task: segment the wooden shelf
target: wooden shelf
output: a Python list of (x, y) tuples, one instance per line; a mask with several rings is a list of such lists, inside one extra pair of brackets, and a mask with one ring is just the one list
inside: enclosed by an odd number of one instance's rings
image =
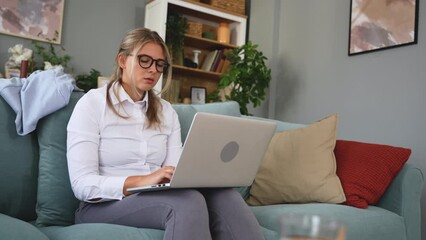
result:
[(187, 74), (197, 78), (213, 81), (220, 81), (220, 77), (221, 73), (213, 72), (209, 71), (205, 71), (200, 69), (191, 68), (179, 65), (173, 65), (173, 73), (182, 74)]
[[(239, 14), (222, 9), (215, 7), (211, 5), (199, 2), (188, 0), (169, 0), (170, 8), (178, 11), (184, 14), (193, 16), (197, 17), (211, 21), (232, 23), (236, 19), (240, 18), (247, 19), (247, 16)], [(188, 7), (189, 4), (192, 7)]]
[(217, 41), (205, 38), (196, 37), (188, 34), (185, 34), (185, 38), (184, 41), (186, 46), (200, 47), (201, 45), (203, 49), (211, 50), (210, 51), (223, 48), (238, 48), (238, 46), (231, 44), (221, 43)]
[[(158, 32), (160, 36), (166, 39), (167, 14), (172, 11), (180, 13), (189, 21), (197, 22), (202, 24), (202, 32), (216, 33), (218, 26), (222, 23), (228, 23), (231, 33), (230, 44), (220, 43), (218, 41), (186, 34), (184, 40), (184, 58), (193, 59), (194, 55), (193, 50), (200, 50), (201, 52), (198, 56), (198, 62), (202, 65), (208, 53), (216, 50), (227, 49), (235, 49), (246, 43), (246, 38), (247, 24), (248, 16), (237, 14), (214, 7), (196, 0), (148, 0), (145, 9), (145, 24), (144, 26)], [(207, 88), (207, 94), (210, 94), (216, 90), (221, 78), (221, 73), (192, 68), (174, 64), (172, 73), (175, 87), (180, 98), (182, 99), (190, 96), (190, 89), (192, 86), (203, 87)], [(161, 91), (163, 80), (162, 77), (156, 86), (156, 90)]]
[(183, 1), (191, 3), (195, 5), (196, 5), (207, 8), (211, 9), (216, 11), (225, 12), (229, 14), (245, 18), (247, 18), (247, 15), (245, 15), (237, 13), (224, 9), (213, 6), (209, 4), (203, 3), (198, 1), (190, 0), (183, 0)]

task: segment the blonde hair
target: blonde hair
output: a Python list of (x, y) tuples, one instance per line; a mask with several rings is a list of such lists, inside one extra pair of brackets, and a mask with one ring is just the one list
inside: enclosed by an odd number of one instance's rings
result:
[[(111, 98), (109, 91), (116, 83), (122, 85), (122, 77), (123, 71), (119, 64), (119, 56), (122, 55), (133, 57), (135, 60), (138, 56), (130, 54), (136, 49), (137, 52), (148, 43), (152, 43), (157, 44), (162, 47), (167, 63), (172, 63), (168, 49), (164, 41), (156, 32), (146, 28), (137, 28), (127, 32), (125, 36), (121, 42), (119, 50), (116, 56), (115, 70), (111, 77), (111, 81), (107, 84), (107, 93), (106, 100), (108, 105), (117, 116), (124, 118), (128, 118), (128, 116), (121, 115), (111, 102)], [(147, 128), (155, 127), (159, 127), (161, 123), (159, 112), (162, 106), (158, 94), (160, 94), (167, 90), (171, 82), (171, 65), (163, 72), (163, 79), (166, 75), (166, 81), (161, 92), (155, 93), (153, 89), (146, 92), (148, 95), (148, 107), (146, 115), (148, 122)], [(133, 93), (139, 94), (135, 85), (133, 76), (134, 66), (136, 61), (132, 61), (131, 75), (132, 89)], [(114, 95), (119, 99), (118, 89), (114, 87), (113, 90)]]

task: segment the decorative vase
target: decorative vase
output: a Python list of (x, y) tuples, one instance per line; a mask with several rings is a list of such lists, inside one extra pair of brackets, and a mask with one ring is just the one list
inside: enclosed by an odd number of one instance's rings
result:
[(228, 24), (223, 22), (224, 23), (219, 23), (219, 26), (217, 32), (217, 41), (223, 43), (230, 43), (230, 30)]
[(29, 64), (29, 60), (23, 60), (21, 61), (20, 74), (20, 78), (26, 78), (28, 76)]
[(196, 68), (200, 67), (199, 66), (199, 61), (198, 57), (201, 52), (200, 50), (194, 50), (192, 51), (194, 56), (193, 57), (193, 61), (196, 65)]

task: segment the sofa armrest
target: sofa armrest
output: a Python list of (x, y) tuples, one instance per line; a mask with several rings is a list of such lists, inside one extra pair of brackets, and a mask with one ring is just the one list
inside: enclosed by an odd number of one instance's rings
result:
[(22, 239), (43, 240), (49, 240), (47, 236), (45, 235), (34, 226), (29, 223), (16, 218), (11, 217), (0, 213), (0, 233), (1, 239), (5, 239), (14, 240)]
[(424, 181), (424, 177), (420, 169), (408, 163), (407, 162), (396, 177), (392, 182), (378, 203), (377, 206), (393, 212), (403, 217), (405, 222), (408, 240), (421, 239), (421, 205), (421, 195)]

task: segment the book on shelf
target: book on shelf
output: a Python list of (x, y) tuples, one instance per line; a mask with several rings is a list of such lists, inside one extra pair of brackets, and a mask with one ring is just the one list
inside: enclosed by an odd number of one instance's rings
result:
[(220, 57), (219, 62), (215, 70), (215, 72), (219, 73), (223, 73), (227, 68), (228, 65), (229, 67), (230, 62), (226, 57), (226, 53), (230, 51), (232, 51), (232, 49), (223, 49), (222, 53)]
[(226, 59), (225, 58), (222, 68), (220, 69), (220, 73), (222, 73), (227, 72), (229, 67), (231, 63), (230, 60)]
[(201, 67), (201, 69), (206, 71), (210, 71), (212, 65), (215, 59), (216, 55), (218, 51), (219, 50), (216, 50), (209, 52), (206, 56)]
[(210, 69), (210, 71), (215, 72), (218, 67), (220, 61), (223, 56), (224, 49), (220, 49), (216, 54), (215, 59)]
[(230, 62), (225, 56), (227, 51), (232, 51), (232, 49), (222, 49), (218, 50), (214, 50), (210, 52), (207, 54), (201, 67), (202, 70), (214, 72), (219, 73), (221, 73), (226, 72), (230, 64)]
[(216, 73), (221, 73), (222, 69), (226, 59), (224, 55), (223, 55), (219, 61), (217, 68), (215, 70)]

